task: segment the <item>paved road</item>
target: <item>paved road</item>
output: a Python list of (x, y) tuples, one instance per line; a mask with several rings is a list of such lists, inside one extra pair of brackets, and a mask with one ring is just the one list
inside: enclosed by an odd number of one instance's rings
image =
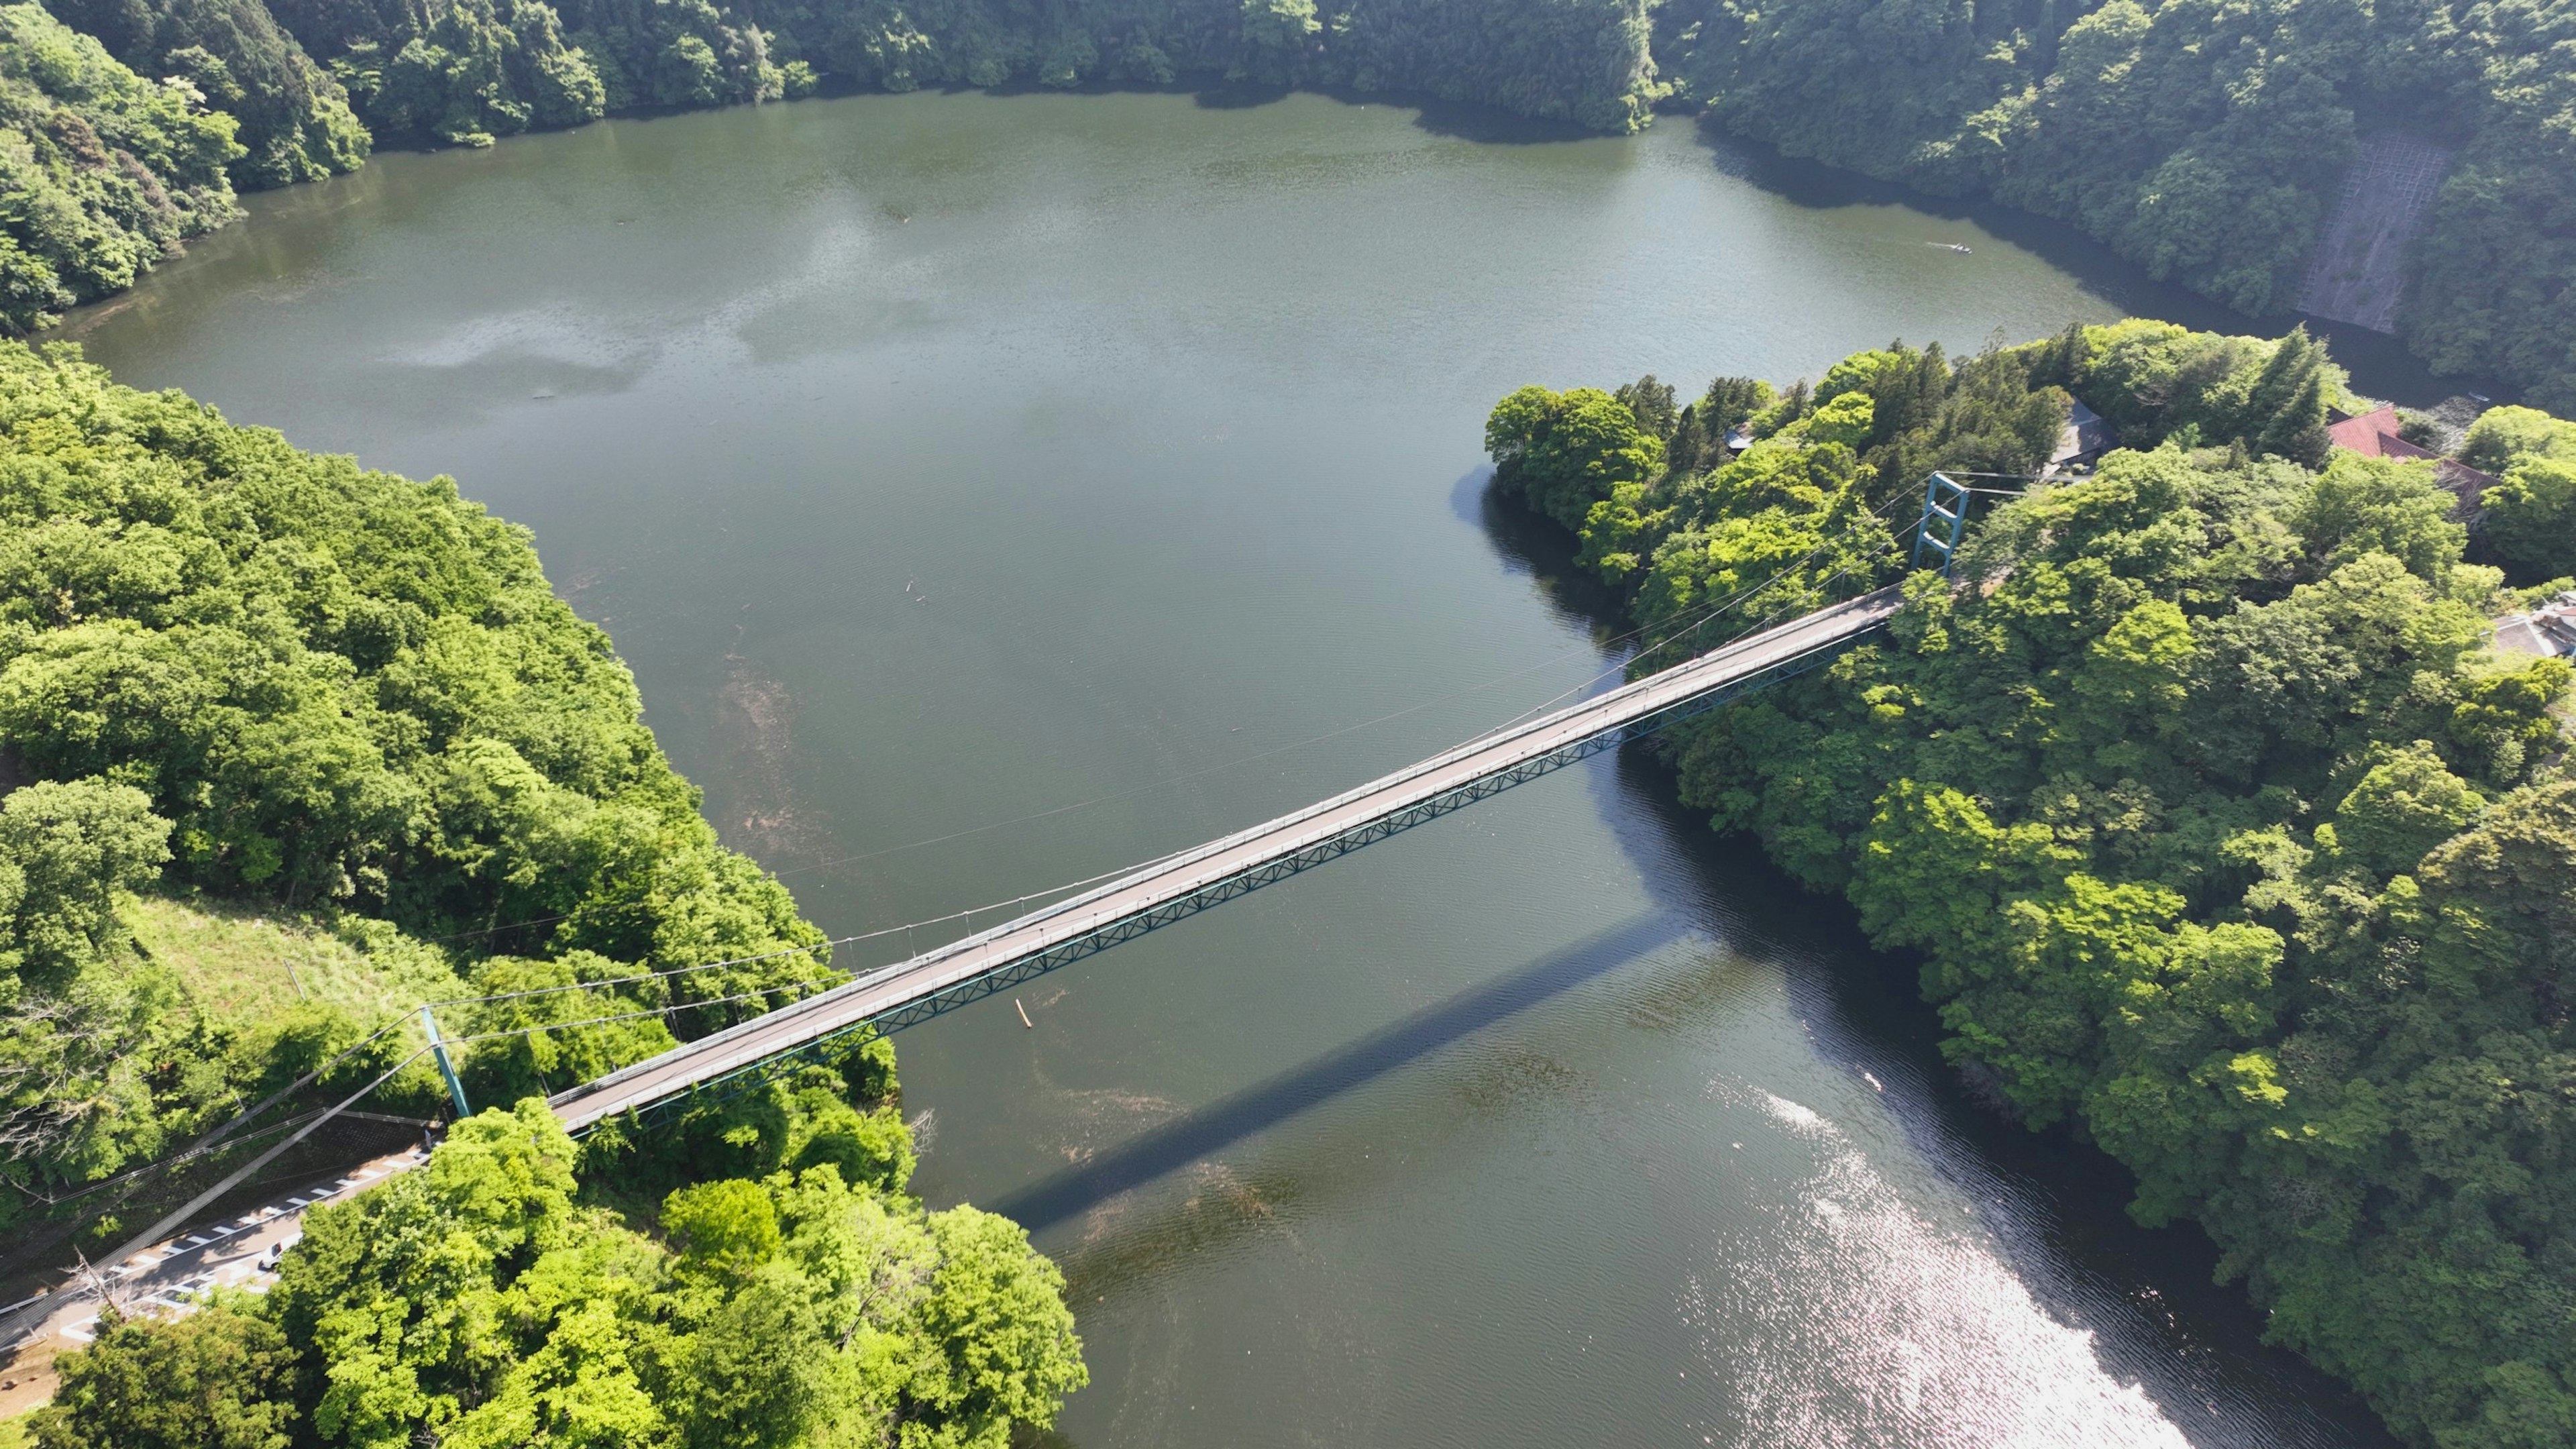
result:
[[(194, 1227), (99, 1271), (108, 1291), (127, 1312), (174, 1318), (195, 1311), (198, 1295), (215, 1286), (236, 1286), (263, 1293), (275, 1277), (258, 1266), (266, 1249), (300, 1231), (303, 1211), (344, 1197), (426, 1161), (426, 1153), (415, 1147), (362, 1164), (348, 1173), (278, 1197), (232, 1220)], [(53, 1294), (61, 1303), (20, 1336), (0, 1394), (0, 1416), (13, 1415), (49, 1398), (53, 1389), (52, 1355), (93, 1342), (101, 1305), (98, 1295), (76, 1282)]]
[(1775, 667), (1814, 658), (1882, 625), (1899, 608), (1899, 590), (1890, 588), (1809, 615), (1523, 725), (1469, 742), (1328, 800), (1146, 867), (1109, 884), (688, 1044), (552, 1098), (551, 1105), (571, 1130), (666, 1100), (807, 1042), (927, 1000), (1121, 922), (1137, 920), (1228, 881), (1395, 817), (1467, 787), (1648, 719)]

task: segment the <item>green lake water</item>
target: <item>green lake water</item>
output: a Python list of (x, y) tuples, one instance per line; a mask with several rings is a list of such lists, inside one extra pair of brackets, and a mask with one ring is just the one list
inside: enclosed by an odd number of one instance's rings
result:
[[(353, 178), (251, 198), (249, 218), (66, 329), (130, 384), (180, 387), (302, 443), (459, 487), (534, 531), (555, 584), (633, 663), (657, 731), (729, 841), (775, 868), (834, 935), (887, 927), (1109, 871), (1329, 794), (1601, 677), (1597, 597), (1564, 579), (1562, 541), (1485, 496), (1481, 420), (1512, 386), (1809, 374), (1891, 336), (1968, 350), (2145, 305), (2134, 279), (1882, 198), (1783, 191), (1752, 162), (1671, 124), (1639, 138), (1494, 139), (1458, 118), (1303, 95), (1235, 106), (1184, 95), (919, 94), (621, 121), (470, 152), (383, 156)], [(1014, 1210), (1066, 1269), (1094, 1377), (1059, 1427), (1078, 1446), (2359, 1445), (2385, 1441), (2333, 1385), (2274, 1351), (2198, 1236), (2128, 1226), (2116, 1169), (1976, 1113), (1940, 1066), (1905, 964), (1866, 951), (1837, 901), (1807, 898), (1676, 809), (1650, 762), (1601, 758), (1021, 989), (966, 1009), (897, 1038), (928, 1198)]]

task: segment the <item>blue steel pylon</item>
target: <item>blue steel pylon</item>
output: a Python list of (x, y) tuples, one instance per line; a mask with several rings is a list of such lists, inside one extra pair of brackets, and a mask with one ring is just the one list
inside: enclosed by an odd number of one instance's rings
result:
[(420, 1007), (420, 1016), (430, 1050), (447, 1087), (458, 1121), (462, 1121), (471, 1114), (460, 1080), (452, 1064), (448, 1050), (439, 1032), (430, 1006), (425, 1004)]
[[(1945, 577), (1951, 573), (1956, 551), (1962, 539), (1970, 494), (1968, 489), (1936, 470), (1927, 479), (1923, 512), (1919, 522), (1912, 559), (1913, 567), (1923, 567), (1928, 555), (1937, 554), (1941, 571)], [(1938, 536), (1935, 529), (1946, 520), (1946, 537)]]

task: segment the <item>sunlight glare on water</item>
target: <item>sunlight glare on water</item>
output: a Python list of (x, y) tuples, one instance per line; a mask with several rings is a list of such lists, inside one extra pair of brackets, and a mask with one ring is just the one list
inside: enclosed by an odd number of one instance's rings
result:
[(1875, 1172), (1866, 1154), (1817, 1112), (1771, 1093), (1718, 1080), (1709, 1086), (1710, 1101), (1757, 1105), (1811, 1154), (1805, 1171), (1775, 1178), (1759, 1226), (1736, 1222), (1715, 1233), (1681, 1295), (1681, 1319), (1698, 1338), (1702, 1361), (1735, 1398), (1745, 1427), (1741, 1442), (1807, 1449), (1900, 1443), (1930, 1449), (2061, 1449), (2090, 1446), (2180, 1449), (2189, 1442), (2134, 1382), (2122, 1382), (2102, 1361), (2094, 1335), (2053, 1320), (1970, 1215), (1938, 1221)]

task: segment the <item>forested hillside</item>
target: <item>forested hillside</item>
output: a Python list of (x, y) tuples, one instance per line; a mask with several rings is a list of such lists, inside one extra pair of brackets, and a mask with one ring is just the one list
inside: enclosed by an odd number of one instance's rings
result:
[(1729, 0), (1669, 0), (1657, 10), (1655, 54), (1681, 103), (1704, 105), (1728, 129), (1803, 156), (1950, 195), (1978, 195), (2076, 223), (2150, 270), (2252, 314), (2286, 311), (2364, 129), (2404, 131), (2461, 148), (2415, 256), (2399, 322), (2401, 335), (2437, 368), (2513, 378), (2546, 407), (2576, 408), (2576, 137), (2576, 7), (2559, 0), (2466, 4), (2322, 5), (2279, 0), (2220, 6), (2200, 0), (1898, 4), (1875, 0), (1804, 0), (1765, 8)]
[[(316, 1068), (302, 1101), (337, 1100), (394, 1071), (368, 1105), (429, 1115), (445, 1094), (418, 1052), (417, 1006), (436, 1002), (473, 1101), (497, 1108), (457, 1129), (420, 1174), (316, 1216), (275, 1298), (178, 1326), (131, 1324), (67, 1366), (47, 1445), (531, 1443), (531, 1425), (617, 1422), (623, 1444), (812, 1443), (824, 1424), (919, 1444), (1002, 1445), (1016, 1420), (1043, 1423), (1083, 1375), (1055, 1273), (1011, 1224), (966, 1210), (927, 1216), (907, 1192), (914, 1158), (885, 1043), (870, 1041), (642, 1136), (605, 1128), (575, 1149), (531, 1096), (599, 1074), (837, 981), (821, 936), (772, 877), (719, 842), (644, 725), (633, 681), (605, 638), (551, 593), (526, 534), (460, 499), (447, 479), (420, 483), (297, 450), (271, 430), (236, 427), (183, 395), (121, 389), (74, 354), (0, 343), (0, 772), (0, 1035), (0, 1229), (54, 1217), (102, 1247), (134, 1229), (115, 1210), (159, 1179), (125, 1176)], [(654, 1238), (591, 1201), (648, 1205), (669, 1194)], [(165, 1369), (204, 1389), (172, 1395)]]
[(146, 82), (111, 58), (97, 41), (71, 30), (33, 4), (0, 5), (0, 158), (0, 183), (10, 201), (0, 212), (0, 325), (17, 332), (35, 327), (65, 306), (125, 288), (183, 239), (209, 230), (232, 217), (234, 196), (226, 168), (243, 154), (232, 117), (205, 111), (188, 88)]
[(12, 991), (0, 1035), (14, 1072), (0, 1087), (0, 1171), (31, 1185), (71, 1187), (157, 1155), (376, 1025), (314, 1010), (246, 1027), (174, 1007), (156, 971), (130, 957), (109, 892), (162, 886), (335, 914), (352, 941), (388, 951), (399, 934), (440, 941), (460, 996), (747, 958), (746, 964), (507, 1004), (597, 1016), (591, 1005), (721, 1003), (578, 1038), (584, 1053), (627, 1059), (734, 1019), (744, 994), (826, 978), (828, 953), (781, 886), (718, 841), (643, 724), (633, 682), (600, 633), (552, 595), (525, 534), (459, 499), (447, 480), (419, 483), (298, 451), (272, 431), (235, 427), (184, 396), (123, 390), (69, 354), (38, 356), (9, 345), (0, 367), (0, 748), (36, 783), (0, 801), (0, 842), (26, 883), (13, 904)]
[[(2490, 651), (2487, 619), (2519, 603), (2498, 569), (2473, 563), (2434, 464), (2325, 454), (2318, 428), (2340, 380), (2316, 349), (2129, 322), (1959, 362), (1897, 346), (1848, 359), (1811, 390), (1722, 378), (1685, 407), (1651, 377), (1616, 392), (1523, 390), (1497, 407), (1489, 434), (1499, 482), (1581, 535), (1586, 562), (1626, 588), (1650, 636), (1724, 635), (1891, 579), (1928, 467), (2024, 474), (2046, 455), (2069, 392), (2119, 421), (2132, 448), (1985, 512), (1952, 580), (1920, 573), (1891, 635), (1814, 674), (1705, 717), (1669, 741), (1683, 797), (1723, 830), (1750, 832), (1806, 887), (1845, 895), (1876, 942), (1918, 951), (1950, 1059), (1997, 1110), (2094, 1140), (2136, 1173), (2138, 1219), (2196, 1218), (2270, 1317), (2271, 1335), (2354, 1382), (2408, 1441), (2451, 1449), (2576, 1446), (2576, 983), (2576, 781), (2564, 776), (2566, 662)], [(2477, 461), (2537, 480), (2567, 425), (2513, 408), (2472, 434)], [(1758, 440), (1735, 457), (1708, 441), (1746, 419)], [(1759, 589), (1718, 631), (1708, 605)]]
[[(864, 0), (425, 0), (53, 0), (52, 13), (102, 41), (122, 67), (33, 61), (33, 46), (62, 44), (25, 18), (12, 22), (0, 70), (36, 87), (9, 118), (62, 190), (202, 188), (204, 159), (108, 135), (102, 148), (60, 138), (57, 104), (91, 122), (100, 89), (160, 92), (170, 126), (231, 120), (239, 150), (213, 145), (237, 187), (269, 186), (349, 169), (372, 142), (473, 144), (631, 109), (720, 105), (802, 96), (827, 83), (860, 87), (1158, 85), (1186, 78), (1430, 95), (1616, 131), (1642, 124), (1649, 106), (1707, 114), (1728, 130), (1802, 156), (1950, 195), (1977, 195), (2076, 223), (2148, 269), (2256, 316), (2289, 310), (2358, 142), (2373, 129), (2420, 137), (2458, 152), (2409, 261), (2397, 325), (2410, 346), (2439, 369), (2516, 381), (2542, 406), (2576, 411), (2576, 127), (2576, 7), (2567, 0), (2328, 7), (2286, 0), (2222, 8), (2195, 0), (2026, 0), (2010, 5), (1811, 0), (1763, 9), (1733, 0), (1365, 0), (1337, 10), (1306, 0), (1074, 0), (1040, 9), (970, 0), (897, 7)], [(0, 231), (58, 273), (6, 286), (5, 325), (23, 332), (51, 309), (125, 285), (172, 242), (223, 219), (222, 197), (181, 203), (188, 223), (152, 223), (119, 209), (109, 227), (139, 238), (132, 265), (99, 273), (59, 265), (63, 242), (33, 214), (0, 214)]]
[(722, 8), (705, 0), (645, 5), (626, 0), (494, 0), (401, 7), (360, 0), (280, 0), (278, 17), (344, 81), (368, 124), (390, 134), (468, 140), (588, 119), (608, 110), (757, 101), (808, 92), (821, 76), (895, 92), (936, 85), (1164, 84), (1184, 74), (1268, 83), (1421, 92), (1617, 131), (1643, 118), (1647, 22), (1643, 0), (1369, 0), (1328, 15), (1309, 0), (1082, 0), (1037, 11), (979, 0), (939, 0), (903, 7), (836, 0), (750, 0)]
[(143, 77), (183, 79), (211, 109), (236, 119), (242, 153), (229, 168), (235, 186), (248, 191), (349, 171), (366, 157), (370, 138), (350, 110), (344, 93), (255, 0), (55, 0), (48, 8), (67, 23), (102, 42), (116, 59)]

